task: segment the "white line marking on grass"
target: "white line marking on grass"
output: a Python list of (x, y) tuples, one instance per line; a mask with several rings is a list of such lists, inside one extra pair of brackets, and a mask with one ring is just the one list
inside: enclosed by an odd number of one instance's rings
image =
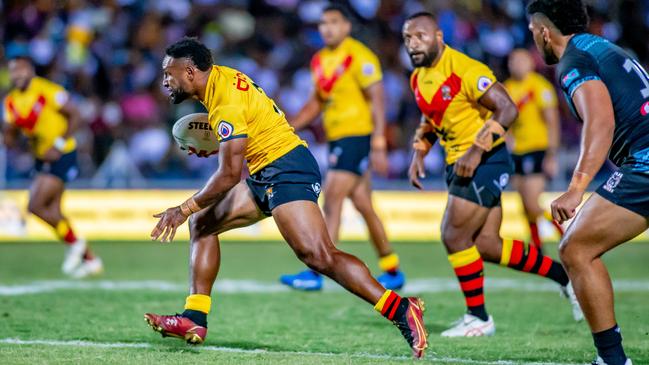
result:
[[(385, 360), (411, 361), (411, 358), (406, 356), (396, 356), (381, 354), (355, 353), (340, 353), (318, 352), (294, 351), (275, 351), (263, 349), (248, 349), (233, 347), (211, 346), (199, 346), (191, 348), (200, 351), (209, 351), (227, 353), (252, 354), (300, 356), (344, 357)], [(60, 340), (24, 340), (13, 338), (0, 339), (0, 344), (15, 345), (34, 345), (60, 347), (112, 348), (117, 349), (141, 348), (150, 349), (168, 349), (168, 347), (159, 346), (148, 343), (101, 342), (70, 340), (66, 341)], [(569, 363), (541, 362), (518, 362), (506, 360), (490, 361), (455, 358), (438, 357), (430, 354), (424, 358), (428, 360), (461, 364), (490, 365), (514, 365), (518, 364), (535, 365), (574, 365)]]
[[(144, 290), (166, 292), (185, 292), (189, 289), (186, 284), (163, 281), (114, 281), (106, 280), (94, 281), (46, 280), (17, 285), (0, 285), (0, 296), (13, 296), (54, 292), (66, 290), (93, 290), (116, 291)], [(288, 288), (278, 283), (247, 280), (219, 279), (215, 285), (215, 291), (221, 294), (236, 293), (269, 293), (288, 292)], [(512, 290), (532, 292), (558, 292), (558, 286), (550, 281), (492, 278), (486, 278), (485, 290), (489, 292), (493, 291)], [(439, 278), (437, 279), (420, 279), (410, 280), (401, 292), (406, 294), (454, 292), (460, 289), (456, 278)], [(614, 280), (613, 284), (616, 292), (649, 292), (649, 281), (637, 280)], [(324, 285), (324, 291), (344, 291), (341, 287), (329, 280)]]

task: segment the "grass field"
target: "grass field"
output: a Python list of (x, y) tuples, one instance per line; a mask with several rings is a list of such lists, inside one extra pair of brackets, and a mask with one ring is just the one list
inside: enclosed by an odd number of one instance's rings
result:
[[(186, 293), (188, 249), (186, 243), (106, 243), (95, 243), (96, 250), (104, 260), (107, 270), (101, 278), (83, 281), (66, 280), (59, 271), (64, 247), (53, 243), (20, 243), (0, 244), (0, 364), (357, 364), (390, 364), (411, 362), (408, 347), (395, 328), (382, 318), (368, 305), (329, 282), (322, 293), (288, 292), (277, 283), (278, 275), (302, 268), (289, 249), (282, 243), (223, 243), (222, 269), (213, 298), (213, 310), (209, 317), (209, 335), (204, 346), (192, 347), (174, 339), (163, 339), (148, 328), (142, 318), (144, 312), (169, 313), (181, 311)], [(592, 341), (586, 324), (572, 322), (569, 306), (551, 282), (491, 265), (487, 265), (487, 307), (496, 320), (498, 334), (492, 338), (464, 339), (442, 339), (438, 334), (463, 313), (463, 301), (441, 245), (402, 243), (396, 245), (411, 284), (404, 291), (409, 294), (420, 293), (427, 303), (426, 325), (430, 333), (430, 348), (423, 363), (448, 364), (585, 364), (594, 357)], [(635, 242), (622, 247), (605, 257), (617, 286), (616, 307), (626, 349), (636, 364), (649, 364), (649, 268), (649, 245)], [(359, 255), (376, 271), (375, 258), (368, 244), (348, 243), (342, 248)], [(549, 246), (547, 251), (556, 252), (556, 246)]]

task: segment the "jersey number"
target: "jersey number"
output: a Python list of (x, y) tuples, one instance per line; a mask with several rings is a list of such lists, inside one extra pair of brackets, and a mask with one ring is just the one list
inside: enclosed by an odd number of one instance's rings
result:
[[(238, 90), (244, 91), (248, 91), (249, 89), (249, 85), (247, 81), (245, 79), (242, 73), (237, 73), (236, 78), (237, 76), (237, 82), (236, 86)], [(275, 112), (281, 116), (285, 115), (283, 113), (271, 98), (272, 107)], [(256, 84), (257, 83), (252, 82), (252, 86), (260, 93), (265, 95), (265, 93), (261, 87)]]
[(623, 66), (629, 74), (633, 69), (636, 73), (644, 84), (645, 88), (640, 91), (643, 98), (649, 98), (649, 76), (643, 68), (635, 61), (631, 59), (626, 59), (626, 60)]

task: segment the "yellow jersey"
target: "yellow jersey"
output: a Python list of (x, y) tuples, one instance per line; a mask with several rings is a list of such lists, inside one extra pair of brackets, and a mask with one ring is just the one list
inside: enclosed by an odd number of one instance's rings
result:
[(203, 103), (208, 111), (208, 119), (220, 142), (224, 142), (236, 138), (249, 138), (245, 155), (251, 175), (255, 173), (300, 145), (308, 146), (294, 132), (293, 128), (288, 123), (282, 111), (278, 108), (273, 100), (266, 95), (262, 89), (247, 76), (237, 70), (227, 67), (214, 65), (211, 70)]
[(531, 152), (544, 150), (548, 148), (548, 130), (543, 115), (543, 111), (548, 108), (557, 108), (557, 96), (552, 84), (539, 74), (531, 72), (522, 80), (509, 79), (504, 84), (513, 100), (517, 106), (519, 113), (519, 117), (512, 126), (510, 130), (513, 138), (512, 153), (519, 154), (523, 154)]
[[(12, 89), (4, 99), (3, 112), (5, 122), (19, 128), (29, 139), (32, 150), (36, 158), (42, 158), (49, 149), (53, 147), (56, 139), (63, 136), (67, 132), (68, 126), (67, 118), (59, 111), (69, 99), (69, 94), (62, 86), (40, 77), (33, 77), (25, 90)], [(66, 153), (72, 152), (76, 147), (75, 138), (71, 137), (66, 140), (66, 144), (61, 152)]]
[[(445, 45), (441, 58), (435, 66), (415, 68), (410, 79), (410, 85), (415, 97), (417, 105), (428, 123), (432, 125), (446, 153), (446, 163), (450, 165), (456, 162), (469, 148), (473, 143), (478, 132), (492, 113), (477, 102), (497, 81), (491, 70), (485, 65)], [(494, 146), (502, 144), (505, 140), (501, 138), (494, 142)]]
[(327, 139), (331, 141), (347, 137), (368, 135), (372, 133), (374, 129), (371, 112), (371, 103), (364, 95), (363, 90), (375, 83), (382, 80), (382, 73), (378, 57), (368, 48), (360, 42), (348, 36), (336, 49), (324, 48), (315, 54), (311, 62), (311, 72), (317, 94), (323, 102), (323, 124)]

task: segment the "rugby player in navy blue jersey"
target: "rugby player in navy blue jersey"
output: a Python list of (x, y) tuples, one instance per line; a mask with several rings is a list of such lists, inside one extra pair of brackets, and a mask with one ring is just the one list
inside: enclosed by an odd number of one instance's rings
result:
[[(557, 76), (567, 101), (576, 117), (583, 122), (580, 156), (567, 192), (553, 201), (551, 206), (553, 217), (560, 222), (574, 218), (561, 242), (560, 255), (592, 332), (598, 355), (593, 364), (630, 365), (622, 346), (622, 337), (615, 318), (611, 280), (601, 258), (604, 253), (644, 232), (649, 226), (649, 77), (640, 64), (621, 48), (603, 38), (587, 33), (588, 17), (582, 0), (536, 0), (531, 2), (527, 9), (530, 16), (530, 29), (537, 47), (548, 64), (557, 64)], [(576, 208), (582, 201), (584, 193), (593, 176), (599, 171), (607, 157), (618, 167), (617, 171), (589, 197), (577, 214)]]

